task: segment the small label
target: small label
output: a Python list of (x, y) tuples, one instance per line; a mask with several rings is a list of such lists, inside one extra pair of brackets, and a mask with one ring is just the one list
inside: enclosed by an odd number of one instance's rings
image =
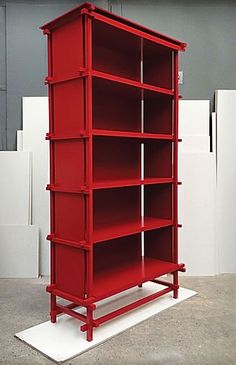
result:
[(178, 74), (178, 84), (183, 84), (183, 71), (179, 71)]

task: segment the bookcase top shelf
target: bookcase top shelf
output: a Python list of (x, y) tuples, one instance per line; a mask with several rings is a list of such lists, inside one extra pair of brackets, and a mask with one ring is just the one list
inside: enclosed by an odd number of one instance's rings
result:
[(48, 30), (49, 31), (62, 26), (65, 24), (74, 20), (79, 16), (83, 14), (87, 14), (91, 17), (95, 19), (103, 22), (113, 26), (118, 26), (119, 28), (124, 30), (139, 37), (150, 40), (172, 49), (181, 51), (185, 51), (187, 44), (178, 40), (153, 30), (117, 15), (105, 10), (90, 3), (87, 2), (83, 4), (74, 8), (68, 12), (63, 15), (56, 18), (40, 27), (40, 29), (44, 30), (47, 35)]

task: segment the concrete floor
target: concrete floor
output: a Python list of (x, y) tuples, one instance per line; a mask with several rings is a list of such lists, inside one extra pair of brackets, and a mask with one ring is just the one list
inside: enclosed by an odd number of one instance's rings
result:
[[(183, 302), (134, 327), (76, 358), (65, 363), (73, 365), (153, 365), (236, 365), (236, 275), (221, 275), (216, 277), (181, 277), (181, 285), (197, 291), (198, 295)], [(27, 280), (1, 279), (0, 284), (0, 306), (1, 310), (0, 325), (0, 363), (5, 365), (12, 364), (22, 365), (53, 364), (53, 362), (15, 338), (14, 333), (48, 320), (48, 297), (45, 293), (45, 280), (41, 279), (35, 280)]]

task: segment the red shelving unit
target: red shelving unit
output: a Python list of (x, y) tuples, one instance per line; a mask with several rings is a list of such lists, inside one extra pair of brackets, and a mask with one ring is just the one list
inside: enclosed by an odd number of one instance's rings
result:
[[(87, 331), (87, 340), (92, 341), (94, 328), (109, 320), (171, 291), (176, 299), (178, 295), (178, 271), (185, 271), (184, 264), (178, 264), (178, 220), (177, 211), (178, 169), (177, 165), (178, 141), (178, 52), (185, 50), (186, 44), (153, 31), (87, 3), (41, 27), (48, 38), (48, 75), (45, 79), (49, 89), (49, 132), (46, 137), (50, 142), (50, 182), (47, 187), (51, 197), (51, 231), (48, 237), (51, 247), (51, 282), (47, 289), (51, 296), (51, 321), (56, 322), (57, 314), (66, 313), (84, 322), (81, 331)], [(140, 286), (149, 280), (162, 285), (164, 289), (95, 320), (92, 315), (98, 301), (135, 286)], [(168, 273), (173, 273), (173, 282), (164, 282), (157, 278)], [(79, 314), (73, 309), (80, 305), (87, 308), (86, 316)], [(69, 301), (69, 305), (62, 305), (57, 302), (57, 296)]]

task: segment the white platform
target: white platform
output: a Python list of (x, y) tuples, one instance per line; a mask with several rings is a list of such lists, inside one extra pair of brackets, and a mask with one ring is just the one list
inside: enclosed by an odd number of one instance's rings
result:
[[(110, 321), (95, 329), (94, 330), (94, 340), (88, 343), (85, 338), (85, 334), (80, 331), (81, 322), (71, 317), (63, 315), (59, 317), (56, 324), (53, 324), (49, 321), (43, 323), (18, 333), (14, 336), (25, 342), (56, 362), (62, 362), (79, 355), (84, 352), (96, 346), (114, 336), (139, 323), (178, 303), (191, 297), (197, 293), (189, 289), (179, 288), (179, 299), (173, 299), (171, 292), (124, 315)], [(157, 291), (164, 288), (162, 286), (149, 282), (144, 284), (142, 289), (137, 287), (128, 290), (98, 303), (94, 318), (97, 318), (107, 313)], [(84, 314), (84, 309), (80, 308), (79, 312)]]

